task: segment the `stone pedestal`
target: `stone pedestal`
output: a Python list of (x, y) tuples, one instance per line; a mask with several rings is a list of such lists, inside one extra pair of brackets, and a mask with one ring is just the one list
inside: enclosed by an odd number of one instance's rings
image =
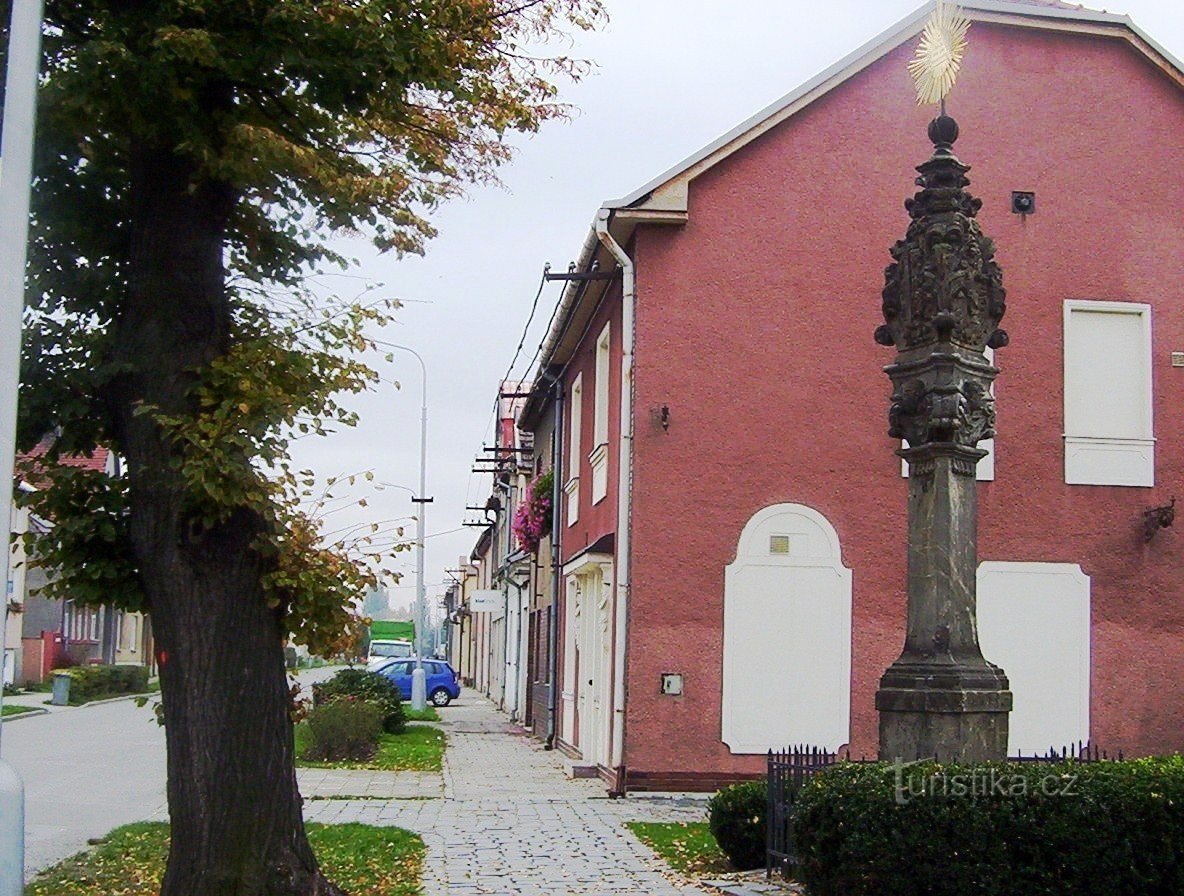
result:
[(986, 452), (953, 443), (931, 443), (899, 452), (909, 464), (908, 618), (904, 653), (882, 676), (875, 704), (880, 713), (880, 758), (909, 760), (936, 757), (943, 761), (971, 761), (1005, 758), (1008, 738), (1008, 714), (1013, 706), (1008, 680), (1002, 671), (981, 657), (976, 626), (976, 496), (975, 464)]

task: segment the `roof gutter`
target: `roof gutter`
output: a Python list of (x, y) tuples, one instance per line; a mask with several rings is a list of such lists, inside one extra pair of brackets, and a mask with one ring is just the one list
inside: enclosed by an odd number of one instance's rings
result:
[(615, 781), (611, 796), (623, 796), (625, 791), (624, 741), (625, 735), (626, 661), (628, 609), (630, 589), (631, 547), (630, 535), (633, 419), (633, 381), (635, 289), (635, 270), (633, 261), (608, 230), (613, 209), (603, 208), (598, 212), (595, 224), (595, 236), (622, 267), (622, 346), (620, 388), (620, 432), (618, 444), (618, 478), (616, 544), (616, 560), (614, 572), (614, 628), (612, 718), (610, 762), (615, 774)]

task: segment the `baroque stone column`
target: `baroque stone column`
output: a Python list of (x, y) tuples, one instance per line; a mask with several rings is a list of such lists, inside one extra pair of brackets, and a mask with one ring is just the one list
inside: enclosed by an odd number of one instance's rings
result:
[(906, 236), (890, 250), (894, 261), (886, 270), (882, 309), (886, 323), (876, 330), (875, 342), (897, 348), (896, 362), (884, 368), (893, 384), (888, 435), (908, 441), (899, 453), (909, 465), (907, 630), (903, 655), (884, 672), (875, 700), (880, 716), (879, 751), (882, 760), (940, 757), (944, 762), (1005, 758), (1012, 696), (1004, 671), (984, 659), (979, 646), (976, 619), (977, 519), (975, 467), (986, 453), (976, 444), (995, 435), (995, 411), (990, 386), (999, 371), (984, 358), (984, 349), (1005, 347), (1008, 335), (997, 327), (1005, 309), (1001, 270), (993, 260), (994, 246), (974, 219), (982, 204), (966, 192), (968, 168), (951, 151), (959, 131), (953, 119), (943, 114), (928, 126), (935, 153), (918, 167), (920, 192), (905, 203), (911, 219)]

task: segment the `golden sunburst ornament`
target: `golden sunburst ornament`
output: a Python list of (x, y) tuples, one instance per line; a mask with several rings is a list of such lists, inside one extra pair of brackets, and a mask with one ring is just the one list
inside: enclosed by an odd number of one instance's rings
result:
[(908, 66), (917, 90), (918, 104), (939, 103), (944, 106), (944, 100), (955, 83), (967, 43), (966, 37), (971, 23), (959, 8), (947, 6), (942, 0), (937, 0), (936, 6), (925, 25), (915, 56)]

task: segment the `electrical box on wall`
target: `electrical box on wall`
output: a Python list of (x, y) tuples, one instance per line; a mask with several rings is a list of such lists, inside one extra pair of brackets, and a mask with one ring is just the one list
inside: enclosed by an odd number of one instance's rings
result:
[(661, 673), (661, 691), (662, 695), (678, 696), (683, 694), (683, 675), (680, 673)]

